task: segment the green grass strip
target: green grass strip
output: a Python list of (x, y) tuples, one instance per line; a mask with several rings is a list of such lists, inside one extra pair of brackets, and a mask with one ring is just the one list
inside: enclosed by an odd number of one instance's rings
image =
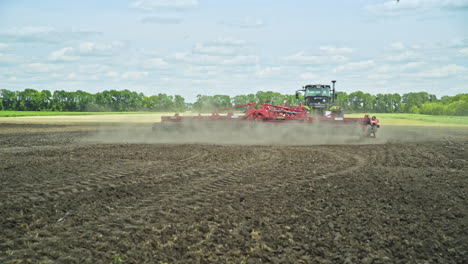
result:
[(0, 117), (15, 117), (38, 116), (60, 116), (83, 115), (109, 115), (130, 114), (162, 114), (159, 112), (70, 112), (48, 111), (0, 111)]

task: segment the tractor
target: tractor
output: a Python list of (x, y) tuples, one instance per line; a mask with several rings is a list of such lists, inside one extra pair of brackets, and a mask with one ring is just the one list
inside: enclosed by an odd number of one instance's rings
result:
[(332, 82), (333, 86), (332, 88), (328, 85), (317, 84), (313, 85), (306, 85), (302, 87), (303, 89), (296, 91), (296, 99), (300, 99), (301, 92), (303, 93), (304, 105), (312, 114), (316, 116), (339, 117), (343, 117), (343, 112), (342, 108), (335, 103), (337, 96), (335, 86), (336, 81), (334, 79)]
[[(300, 99), (300, 92), (304, 93), (305, 105), (291, 106), (286, 105), (282, 106), (265, 103), (250, 103), (213, 111), (211, 115), (183, 116), (177, 113), (173, 116), (161, 116), (161, 122), (153, 123), (153, 131), (167, 130), (173, 128), (181, 130), (194, 131), (193, 127), (204, 127), (211, 129), (218, 127), (224, 128), (230, 124), (252, 127), (256, 124), (262, 123), (266, 125), (271, 125), (273, 130), (277, 125), (298, 124), (306, 126), (327, 126), (335, 128), (342, 127), (347, 127), (340, 130), (346, 133), (352, 133), (356, 132), (361, 137), (375, 137), (379, 126), (379, 120), (374, 116), (365, 115), (360, 118), (345, 118), (341, 107), (336, 105), (335, 102), (337, 97), (335, 89), (335, 81), (332, 81), (333, 89), (328, 85), (305, 85), (303, 89), (296, 92), (296, 98)], [(190, 129), (182, 129), (182, 125), (189, 125)], [(291, 126), (294, 131), (295, 126)], [(335, 132), (340, 129), (334, 129)]]

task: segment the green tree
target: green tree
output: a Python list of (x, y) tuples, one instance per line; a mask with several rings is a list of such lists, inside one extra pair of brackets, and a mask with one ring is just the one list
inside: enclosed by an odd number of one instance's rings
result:
[(437, 101), (437, 99), (435, 95), (430, 94), (426, 92), (411, 92), (413, 93), (408, 93), (403, 95), (402, 97), (402, 101), (405, 105), (404, 104), (405, 108), (401, 110), (404, 112), (408, 112), (411, 107), (416, 106), (419, 108), (424, 104), (429, 102), (433, 102)]
[(178, 95), (175, 95), (174, 97), (173, 110), (180, 112), (184, 112), (186, 109), (186, 105), (185, 100), (182, 96)]
[[(464, 97), (467, 99), (459, 100), (455, 101), (447, 105), (447, 109), (448, 109), (451, 111), (448, 113), (447, 114), (459, 116), (468, 116), (468, 98)], [(464, 94), (467, 95), (468, 95), (468, 94)]]
[(373, 111), (374, 104), (375, 98), (371, 94), (367, 93), (363, 93), (362, 103), (362, 107), (363, 111), (369, 112), (367, 111)]
[(158, 111), (173, 111), (174, 109), (174, 101), (173, 96), (169, 96), (166, 94), (159, 93), (156, 99), (155, 110)]
[(18, 109), (16, 110), (25, 111), (38, 111), (37, 107), (38, 107), (36, 98), (37, 96), (38, 91), (33, 89), (28, 88), (26, 89), (18, 92), (17, 95), (17, 99), (19, 103), (18, 105)]
[(2, 89), (0, 90), (0, 94), (2, 105), (4, 110), (16, 110), (17, 102), (17, 96), (16, 92), (4, 89)]
[(350, 106), (349, 101), (349, 95), (345, 92), (337, 92), (337, 95), (336, 104), (340, 106), (344, 109), (349, 109)]
[(418, 114), (420, 113), (420, 109), (415, 105), (413, 105), (408, 111), (408, 113)]
[(395, 112), (399, 112), (399, 110), (401, 106), (402, 97), (397, 93), (393, 93), (395, 94), (388, 95), (387, 106), (386, 112), (391, 112), (389, 113)]
[(443, 96), (439, 102), (431, 102), (423, 104), (420, 108), (420, 114), (437, 115), (449, 115), (464, 116), (468, 115), (468, 94), (459, 94), (455, 96)]
[(283, 105), (286, 100), (286, 98), (281, 94), (276, 92), (270, 91), (258, 91), (256, 94), (256, 102), (261, 103), (266, 103), (278, 105)]
[(357, 92), (350, 93), (349, 96), (349, 106), (352, 111), (357, 112), (361, 112), (365, 109), (363, 108), (364, 100), (364, 93), (361, 91), (355, 91)]
[(211, 104), (215, 109), (212, 110), (227, 108), (228, 108), (232, 107), (231, 100), (230, 96), (226, 95), (215, 95), (210, 98)]
[(77, 111), (89, 111), (90, 106), (94, 105), (95, 101), (95, 95), (94, 95), (90, 93), (79, 90), (78, 89), (75, 93), (76, 107), (77, 105)]
[(379, 93), (380, 94), (375, 95), (374, 100), (373, 112), (385, 113), (387, 109), (387, 96)]
[(39, 96), (38, 101), (37, 99), (39, 106), (39, 110), (45, 111), (46, 110), (51, 110), (52, 97), (52, 93), (48, 90), (42, 90), (38, 96)]
[(210, 104), (210, 100), (209, 96), (199, 94), (196, 96), (196, 100), (194, 104), (193, 105), (193, 109), (199, 112), (206, 112), (211, 110), (213, 108), (208, 104)]
[(298, 105), (300, 104), (299, 100), (298, 99), (297, 100), (295, 95), (284, 95), (284, 104), (291, 106)]
[(246, 104), (250, 103), (249, 102), (247, 95), (237, 95), (232, 98), (232, 103), (234, 106), (238, 106)]
[(157, 96), (148, 96), (150, 97), (145, 97), (143, 101), (144, 108), (148, 110), (155, 110), (157, 101)]
[(258, 102), (255, 94), (247, 94), (247, 102), (250, 103), (256, 103)]

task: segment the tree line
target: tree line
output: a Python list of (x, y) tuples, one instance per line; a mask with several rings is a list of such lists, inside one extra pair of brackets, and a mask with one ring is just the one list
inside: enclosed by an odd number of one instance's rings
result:
[[(454, 115), (461, 116), (468, 115), (468, 93), (451, 96), (444, 96), (439, 99), (434, 95), (426, 92), (412, 92), (401, 95), (397, 93), (389, 94), (378, 94), (374, 95), (360, 91), (350, 93), (342, 92), (338, 92), (337, 97), (336, 104), (344, 108), (345, 112), (400, 113), (407, 113), (437, 115)], [(297, 100), (295, 95), (285, 95), (280, 93), (269, 91), (260, 91), (255, 94), (239, 95), (231, 97), (226, 95), (215, 95), (211, 96), (203, 95), (198, 95), (196, 102), (192, 105), (193, 110), (201, 112), (208, 112), (217, 109), (227, 108), (250, 103), (269, 103), (277, 105), (297, 105), (301, 103), (301, 99)]]
[(26, 89), (22, 91), (13, 91), (2, 89), (0, 92), (0, 110), (35, 111), (69, 111), (92, 112), (117, 111), (178, 111), (182, 112), (186, 110), (186, 106), (185, 99), (179, 95), (174, 96), (160, 93), (161, 94), (150, 96), (146, 96), (142, 93), (133, 92), (128, 90), (119, 91), (115, 90), (104, 91), (93, 94), (79, 90), (73, 92), (58, 90), (51, 92), (48, 90), (39, 91), (34, 89)]
[[(189, 110), (200, 112), (208, 112), (219, 109), (251, 103), (269, 103), (277, 105), (298, 105), (302, 101), (296, 99), (295, 95), (287, 95), (270, 91), (260, 91), (254, 94), (230, 96), (226, 95), (197, 95), (195, 103), (186, 103), (184, 98), (180, 95), (169, 95), (162, 93), (151, 96), (146, 96), (142, 93), (133, 92), (128, 90), (111, 90), (100, 92), (94, 94), (82, 91), (67, 91), (59, 90), (52, 92), (48, 90), (39, 91), (34, 89), (26, 89), (22, 91), (13, 91), (0, 89), (0, 110), (39, 111), (144, 111), (171, 112), (182, 112)], [(444, 96), (440, 98), (426, 92), (412, 92), (401, 95), (397, 93), (390, 94), (378, 94), (374, 95), (360, 91), (349, 93), (338, 91), (337, 104), (341, 106), (348, 112), (399, 113), (410, 113), (436, 115), (455, 115), (459, 116), (468, 115), (468, 93), (452, 96)]]

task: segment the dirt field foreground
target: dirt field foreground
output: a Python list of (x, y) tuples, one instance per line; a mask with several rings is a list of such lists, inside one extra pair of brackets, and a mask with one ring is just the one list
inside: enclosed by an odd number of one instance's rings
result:
[(228, 130), (218, 133), (209, 130), (197, 135), (177, 132), (151, 133), (151, 127), (143, 125), (93, 126), (0, 124), (0, 263), (299, 263), (467, 263), (468, 257), (468, 129), (452, 127), (382, 127), (378, 139), (362, 140), (339, 133), (330, 136), (317, 134), (318, 130), (303, 131), (265, 130), (239, 135)]

